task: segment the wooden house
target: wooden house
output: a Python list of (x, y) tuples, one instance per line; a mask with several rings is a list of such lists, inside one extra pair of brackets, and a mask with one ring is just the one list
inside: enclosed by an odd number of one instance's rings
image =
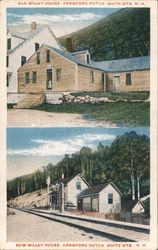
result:
[(49, 194), (49, 202), (51, 206), (56, 207), (60, 207), (61, 203), (61, 195), (60, 188), (62, 182), (64, 186), (64, 201), (65, 207), (77, 208), (77, 198), (78, 194), (82, 192), (85, 189), (89, 187), (89, 185), (85, 179), (79, 174), (78, 175), (68, 178), (60, 179), (54, 182), (52, 186), (52, 190)]
[(78, 196), (78, 209), (81, 210), (97, 212), (108, 214), (119, 214), (121, 210), (121, 198), (122, 194), (120, 191), (113, 182), (108, 183), (110, 184), (105, 184), (105, 183), (98, 185), (92, 186), (82, 191)]
[[(18, 71), (18, 92), (24, 94), (37, 93), (41, 93), (46, 91), (53, 92), (64, 92), (95, 91), (104, 91), (106, 88), (105, 78), (105, 74), (104, 70), (100, 69), (99, 67), (95, 66), (88, 62), (78, 59), (78, 54), (76, 57), (70, 53), (47, 45), (42, 45), (27, 61)], [(88, 55), (88, 53), (85, 54)]]
[(149, 91), (150, 89), (150, 56), (141, 56), (141, 57), (122, 59), (97, 62), (93, 62), (93, 64), (104, 70), (106, 73), (106, 91), (110, 91), (110, 92), (114, 91), (119, 92), (143, 91)]
[(64, 50), (64, 49), (56, 38), (50, 27), (47, 25), (37, 25), (36, 22), (32, 22), (31, 26), (30, 27), (27, 31), (27, 32), (22, 31), (22, 32), (18, 31), (18, 33), (14, 26), (14, 28), (8, 28), (7, 33), (7, 46), (6, 67), (6, 72), (7, 72), (6, 76), (7, 90), (8, 96), (13, 96), (16, 100), (17, 96), (16, 94), (18, 91), (18, 80), (17, 71), (32, 55), (43, 43), (47, 43), (47, 44), (56, 48), (60, 50)]

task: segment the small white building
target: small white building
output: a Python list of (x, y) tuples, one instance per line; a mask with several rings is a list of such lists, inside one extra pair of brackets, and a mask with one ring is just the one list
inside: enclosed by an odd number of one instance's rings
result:
[(50, 204), (53, 206), (57, 206), (57, 207), (61, 205), (61, 194), (60, 196), (61, 190), (60, 190), (62, 182), (64, 185), (64, 202), (66, 207), (78, 208), (77, 207), (77, 198), (78, 194), (82, 192), (84, 190), (89, 187), (89, 185), (85, 179), (79, 174), (75, 176), (70, 178), (60, 179), (53, 183), (52, 188), (52, 190), (49, 194)]
[(108, 183), (110, 184), (105, 184), (105, 183), (87, 188), (81, 192), (78, 196), (78, 209), (81, 210), (97, 212), (108, 214), (116, 214), (120, 213), (121, 209), (121, 198), (122, 194), (120, 191), (113, 182)]
[[(6, 78), (7, 84), (7, 93), (18, 93), (18, 82), (17, 71), (32, 55), (35, 51), (37, 51), (40, 46), (45, 43), (58, 49), (63, 50), (63, 48), (59, 42), (56, 38), (51, 29), (48, 25), (45, 25), (37, 27), (36, 22), (33, 22), (30, 27), (30, 31), (25, 33), (21, 33), (17, 32), (12, 29), (8, 29), (7, 34), (7, 56), (6, 60), (7, 74)], [(16, 95), (14, 95), (15, 97), (16, 99)]]

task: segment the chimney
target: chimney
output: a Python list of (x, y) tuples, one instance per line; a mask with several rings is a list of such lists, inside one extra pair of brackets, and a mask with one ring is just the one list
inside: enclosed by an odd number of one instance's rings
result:
[(68, 37), (66, 40), (66, 47), (67, 51), (71, 53), (72, 51), (72, 42), (71, 37)]
[(36, 22), (35, 21), (31, 23), (31, 30), (36, 30)]

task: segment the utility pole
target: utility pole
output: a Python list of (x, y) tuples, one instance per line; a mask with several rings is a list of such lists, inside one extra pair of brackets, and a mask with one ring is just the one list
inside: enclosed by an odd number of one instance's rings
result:
[(61, 186), (61, 204), (60, 213), (63, 213), (64, 211), (64, 185), (62, 181)]
[(64, 186), (63, 182), (64, 178), (64, 174), (62, 174), (62, 178), (61, 187), (61, 202), (60, 213), (63, 213), (64, 211)]
[(48, 176), (46, 180), (47, 188), (47, 205), (49, 206), (50, 201), (49, 200), (49, 192), (50, 180), (50, 176)]

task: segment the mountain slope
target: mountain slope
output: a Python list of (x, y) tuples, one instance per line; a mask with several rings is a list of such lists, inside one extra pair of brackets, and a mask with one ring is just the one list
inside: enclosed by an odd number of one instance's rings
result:
[(102, 19), (94, 24), (83, 29), (66, 36), (61, 37), (59, 40), (62, 44), (62, 45), (66, 46), (66, 38), (71, 37), (72, 41), (73, 51), (83, 50), (88, 49), (91, 54), (91, 58), (94, 60), (102, 60), (117, 59), (133, 57), (149, 55), (150, 51), (150, 12), (149, 8), (126, 8), (115, 12), (105, 18)]

